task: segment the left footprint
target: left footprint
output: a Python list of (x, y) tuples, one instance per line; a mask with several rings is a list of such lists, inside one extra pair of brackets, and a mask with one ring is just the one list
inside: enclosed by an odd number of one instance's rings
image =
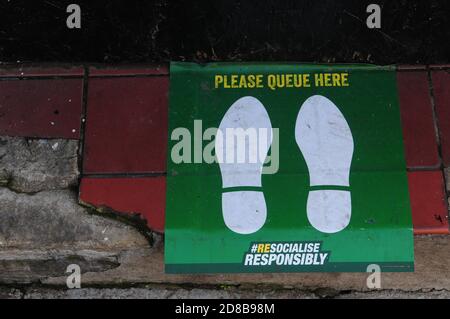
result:
[[(222, 197), (222, 211), (225, 224), (232, 231), (241, 234), (250, 234), (259, 230), (266, 222), (267, 210), (265, 198), (261, 188), (262, 184), (261, 179), (263, 165), (272, 141), (272, 125), (268, 114), (262, 103), (254, 97), (247, 96), (239, 99), (231, 105), (221, 121), (215, 143), (215, 150), (221, 172), (223, 192)], [(247, 188), (241, 191), (239, 187)]]

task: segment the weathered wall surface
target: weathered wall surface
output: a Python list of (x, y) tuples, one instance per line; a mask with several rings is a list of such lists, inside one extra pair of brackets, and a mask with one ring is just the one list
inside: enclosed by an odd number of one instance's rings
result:
[[(32, 140), (24, 138), (0, 137), (0, 162), (2, 174), (0, 192), (0, 298), (233, 298), (237, 297), (258, 298), (320, 298), (324, 297), (343, 298), (386, 298), (409, 297), (419, 298), (450, 297), (450, 242), (446, 236), (416, 236), (416, 272), (408, 274), (382, 274), (382, 290), (369, 290), (366, 286), (366, 274), (259, 274), (225, 275), (165, 275), (163, 269), (163, 236), (148, 232), (144, 234), (137, 228), (113, 217), (100, 216), (94, 211), (79, 204), (77, 197), (78, 169), (78, 141), (68, 140)], [(82, 289), (68, 290), (66, 284), (66, 267), (71, 264), (78, 264), (82, 271)]]
[(63, 275), (69, 264), (79, 264), (83, 272), (99, 272), (118, 267), (121, 254), (138, 248), (147, 249), (149, 245), (148, 239), (141, 235), (136, 229), (121, 222), (94, 215), (92, 211), (78, 204), (77, 190), (78, 178), (78, 140), (52, 140), (0, 137), (0, 170), (1, 174), (0, 201), (0, 281), (4, 284), (37, 283), (44, 278)]

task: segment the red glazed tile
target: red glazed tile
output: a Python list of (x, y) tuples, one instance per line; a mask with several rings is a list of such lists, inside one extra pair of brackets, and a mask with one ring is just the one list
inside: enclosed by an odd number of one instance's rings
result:
[(408, 179), (411, 205), (414, 229), (414, 234), (449, 234), (448, 215), (446, 200), (446, 196), (444, 190), (443, 176), (441, 171), (416, 171), (414, 172), (408, 172)]
[(443, 71), (433, 71), (432, 74), (433, 87), (438, 126), (440, 134), (441, 148), (442, 156), (444, 164), (446, 167), (450, 166), (450, 72), (442, 70)]
[(109, 207), (117, 211), (124, 213), (138, 213), (146, 220), (149, 227), (154, 230), (160, 232), (164, 232), (165, 208), (165, 193), (166, 189), (165, 181), (165, 177), (161, 176), (160, 177), (126, 178), (92, 178), (86, 177), (82, 179), (80, 187), (80, 201), (99, 207), (104, 206)]
[(166, 168), (166, 156), (168, 128), (168, 77), (158, 76), (159, 77), (99, 78), (91, 78), (89, 82), (86, 128), (85, 135), (84, 173), (135, 173), (164, 172)]
[(14, 65), (12, 66), (6, 66), (0, 69), (0, 77), (39, 77), (62, 76), (77, 76), (81, 77), (84, 75), (84, 71), (83, 67), (79, 66), (36, 66), (28, 65), (18, 66)]
[(405, 146), (406, 160), (408, 168), (427, 167), (437, 168), (440, 164), (436, 134), (434, 125), (431, 101), (428, 84), (427, 72), (414, 72), (397, 72), (397, 78), (403, 131)]
[(138, 66), (105, 66), (107, 67), (99, 66), (94, 66), (89, 68), (89, 75), (94, 77), (97, 76), (119, 76), (142, 75), (169, 75), (169, 68), (165, 65), (140, 65)]
[(0, 135), (21, 136), (47, 138), (65, 138), (78, 139), (80, 135), (80, 122), (82, 107), (82, 79), (54, 79), (50, 80), (16, 80), (0, 81)]

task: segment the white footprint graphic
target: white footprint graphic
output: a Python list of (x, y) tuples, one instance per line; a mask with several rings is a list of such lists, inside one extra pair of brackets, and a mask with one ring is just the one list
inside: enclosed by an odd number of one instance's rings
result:
[[(260, 101), (253, 97), (247, 96), (239, 99), (231, 105), (221, 121), (215, 141), (215, 150), (222, 177), (222, 185), (225, 191), (222, 195), (222, 211), (224, 220), (227, 227), (234, 232), (241, 234), (250, 234), (259, 230), (266, 223), (267, 209), (264, 194), (259, 190), (225, 190), (232, 187), (261, 187), (261, 178), (263, 165), (272, 141), (272, 126), (268, 113)], [(242, 136), (249, 137), (242, 140)]]
[[(352, 133), (343, 115), (332, 101), (323, 96), (316, 95), (307, 99), (301, 107), (296, 120), (295, 135), (296, 141), (304, 157), (309, 170), (310, 186), (349, 186), (349, 179), (350, 169), (354, 148)], [(307, 217), (312, 226), (323, 233), (335, 233), (341, 231), (349, 224), (351, 216), (351, 198), (350, 191), (344, 190), (313, 190), (309, 192), (307, 203)]]

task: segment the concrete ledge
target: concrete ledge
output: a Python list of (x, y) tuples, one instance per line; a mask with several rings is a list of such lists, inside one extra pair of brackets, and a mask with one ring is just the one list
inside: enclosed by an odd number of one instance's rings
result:
[[(258, 290), (239, 289), (233, 288), (211, 289), (200, 289), (196, 288), (190, 289), (175, 287), (146, 287), (142, 288), (93, 288), (66, 290), (50, 288), (40, 289), (33, 288), (24, 290), (23, 299), (88, 299), (92, 298), (111, 299), (226, 299), (241, 298), (254, 299), (266, 298), (281, 299), (315, 299), (320, 298), (351, 299), (370, 299), (379, 298), (383, 299), (414, 298), (426, 299), (435, 298), (450, 298), (450, 291), (445, 291), (409, 292), (390, 290), (373, 291), (365, 293), (353, 292), (346, 291), (335, 294), (328, 295), (324, 294), (320, 291), (314, 292), (308, 292), (291, 289), (278, 290), (274, 289)], [(16, 298), (19, 294), (15, 294), (13, 290), (10, 294), (11, 298)]]
[(83, 272), (101, 272), (119, 266), (116, 254), (112, 253), (84, 250), (86, 251), (27, 251), (22, 250), (18, 251), (0, 251), (0, 261), (1, 279), (3, 283), (10, 284), (25, 284), (37, 282), (44, 277), (53, 276), (59, 276), (66, 272), (67, 267), (72, 264), (78, 264)]
[[(225, 275), (165, 275), (163, 269), (163, 246), (161, 240), (151, 249), (143, 249), (129, 250), (121, 254), (118, 260), (121, 266), (104, 272), (93, 272), (85, 273), (82, 277), (82, 283), (85, 287), (101, 285), (128, 284), (165, 284), (188, 285), (195, 287), (212, 287), (227, 286), (254, 289), (294, 289), (305, 291), (327, 290), (332, 291), (358, 291), (363, 292), (368, 291), (366, 284), (367, 273), (326, 273), (284, 274), (247, 274)], [(421, 236), (415, 238), (416, 269), (415, 273), (382, 273), (382, 290), (396, 290), (405, 292), (450, 290), (450, 262), (450, 242), (446, 236)], [(65, 285), (65, 277), (54, 277), (50, 278), (43, 278), (41, 282), (45, 285)]]

